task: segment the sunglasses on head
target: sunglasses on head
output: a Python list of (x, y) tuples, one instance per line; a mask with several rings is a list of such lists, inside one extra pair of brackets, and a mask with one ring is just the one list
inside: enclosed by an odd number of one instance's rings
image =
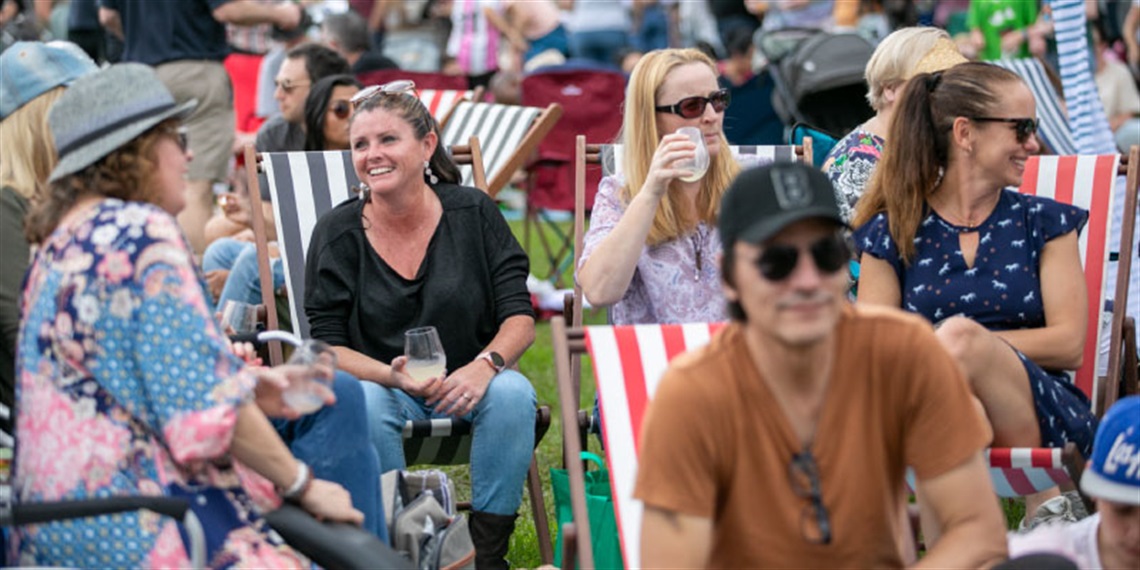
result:
[(307, 81), (293, 82), (290, 80), (275, 80), (274, 82), (275, 88), (280, 88), (286, 95), (290, 94), (299, 87), (310, 85), (312, 83)]
[(1024, 144), (1029, 138), (1037, 132), (1039, 123), (1038, 118), (1011, 118), (989, 117), (970, 117), (971, 120), (981, 122), (1001, 122), (1013, 124), (1016, 135), (1016, 140), (1020, 143)]
[(383, 95), (396, 95), (409, 94), (418, 97), (418, 93), (413, 80), (397, 80), (381, 85), (373, 85), (362, 90), (352, 97), (350, 101), (353, 108), (358, 107), (367, 101), (375, 97)]
[[(798, 264), (801, 252), (800, 248), (794, 246), (777, 244), (766, 247), (755, 263), (761, 275), (771, 281), (780, 281), (788, 277), (795, 269)], [(810, 255), (819, 271), (828, 274), (835, 273), (844, 267), (849, 258), (849, 252), (845, 241), (839, 233), (820, 239), (808, 247)]]
[(343, 120), (348, 118), (351, 112), (352, 108), (350, 101), (344, 100), (337, 100), (332, 103), (330, 110), (337, 118)]
[(714, 111), (721, 113), (728, 107), (731, 99), (728, 89), (721, 89), (711, 93), (708, 97), (700, 96), (687, 97), (672, 105), (657, 106), (655, 111), (672, 113), (687, 119), (693, 119), (702, 116), (708, 104), (712, 104)]

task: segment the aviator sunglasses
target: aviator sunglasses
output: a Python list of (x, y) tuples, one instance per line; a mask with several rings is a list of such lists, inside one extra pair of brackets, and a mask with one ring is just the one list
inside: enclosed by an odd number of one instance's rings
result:
[(672, 105), (664, 105), (655, 107), (656, 111), (672, 113), (687, 119), (699, 118), (705, 111), (707, 105), (711, 103), (715, 112), (722, 113), (729, 106), (731, 99), (728, 89), (721, 89), (711, 93), (708, 97), (700, 96), (687, 97)]
[(418, 99), (418, 93), (416, 90), (414, 81), (410, 80), (397, 80), (381, 85), (374, 85), (360, 91), (350, 99), (350, 103), (354, 109), (370, 99), (380, 95), (389, 95), (410, 94), (415, 95)]
[(1012, 118), (990, 117), (969, 117), (971, 120), (979, 122), (998, 122), (1009, 123), (1013, 125), (1017, 142), (1023, 144), (1033, 135), (1037, 132), (1039, 123), (1038, 118)]
[(350, 101), (342, 100), (337, 100), (331, 105), (330, 109), (337, 118), (343, 120), (348, 118), (352, 109), (352, 105)]
[[(755, 263), (761, 275), (771, 281), (780, 281), (788, 277), (795, 269), (799, 261), (801, 250), (795, 246), (777, 244), (766, 247)], [(810, 255), (819, 271), (828, 274), (833, 274), (843, 268), (849, 258), (849, 252), (845, 241), (838, 233), (816, 241), (808, 247)]]
[(810, 543), (826, 545), (832, 542), (832, 531), (829, 513), (823, 503), (819, 468), (810, 450), (805, 450), (801, 453), (794, 455), (788, 469), (789, 480), (796, 495), (809, 501), (801, 513), (801, 536)]

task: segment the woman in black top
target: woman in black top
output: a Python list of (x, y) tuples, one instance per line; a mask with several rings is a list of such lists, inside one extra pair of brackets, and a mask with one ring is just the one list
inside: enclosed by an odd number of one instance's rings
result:
[[(363, 187), (363, 199), (346, 201), (320, 219), (314, 231), (307, 256), (305, 308), (314, 337), (335, 345), (342, 368), (364, 381), (373, 441), (386, 468), (404, 467), (401, 431), (407, 419), (456, 416), (473, 422), (471, 474), (473, 489), (472, 530), (479, 568), (502, 568), (533, 449), (535, 393), (527, 378), (505, 367), (514, 363), (534, 340), (534, 318), (526, 283), (529, 261), (492, 200), (478, 189), (457, 186), (459, 171), (440, 144), (439, 128), (406, 81), (406, 90), (395, 89), (392, 84), (359, 94), (349, 128), (354, 167)], [(417, 382), (405, 371), (404, 334), (410, 328), (436, 326), (451, 370), (443, 376)]]

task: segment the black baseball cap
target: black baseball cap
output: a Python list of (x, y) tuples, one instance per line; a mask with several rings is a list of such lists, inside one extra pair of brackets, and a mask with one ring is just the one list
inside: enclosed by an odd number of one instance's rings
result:
[(738, 239), (753, 244), (760, 244), (791, 224), (808, 218), (819, 218), (832, 221), (841, 226), (848, 227), (840, 212), (833, 185), (823, 172), (803, 164), (790, 162), (767, 165), (743, 171), (731, 184), (722, 199), (718, 226), (723, 249), (728, 251)]

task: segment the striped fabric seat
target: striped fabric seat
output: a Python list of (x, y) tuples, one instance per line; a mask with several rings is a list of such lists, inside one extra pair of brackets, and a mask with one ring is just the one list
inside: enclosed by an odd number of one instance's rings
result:
[(1120, 337), (1115, 330), (1106, 335), (1104, 328), (1106, 271), (1110, 258), (1108, 243), (1119, 160), (1119, 155), (1095, 156), (1049, 156), (1031, 157), (1027, 163), (1020, 192), (1050, 198), (1060, 202), (1078, 206), (1090, 212), (1088, 223), (1079, 236), (1079, 248), (1088, 294), (1088, 319), (1083, 366), (1073, 374), (1076, 385), (1091, 399), (1095, 406), (1102, 388), (1097, 378), (1106, 366), (1109, 351), (1100, 349), (1103, 340), (1109, 347), (1120, 344)]
[[(556, 104), (544, 108), (465, 101), (460, 101), (455, 106), (442, 131), (443, 144), (449, 146), (466, 143), (471, 136), (478, 137), (482, 148), (488, 183), (488, 193), (493, 197), (505, 186), (557, 120), (562, 108)], [(461, 166), (462, 185), (474, 186), (474, 175), (471, 166)]]
[(1036, 101), (1037, 113), (1040, 120), (1039, 135), (1055, 155), (1076, 155), (1078, 150), (1068, 121), (1061, 105), (1061, 97), (1050, 81), (1047, 73), (1041, 62), (1035, 59), (1007, 59), (991, 62), (1008, 69), (1019, 75), (1027, 84), (1032, 92)]
[(1002, 497), (1010, 498), (1028, 495), (1066, 483), (1071, 480), (1062, 461), (1062, 450), (1058, 448), (994, 448), (986, 452), (992, 480), (997, 494)]
[(475, 91), (443, 90), (423, 89), (419, 91), (420, 99), (428, 109), (432, 116), (441, 124), (455, 105), (462, 100), (472, 101)]

